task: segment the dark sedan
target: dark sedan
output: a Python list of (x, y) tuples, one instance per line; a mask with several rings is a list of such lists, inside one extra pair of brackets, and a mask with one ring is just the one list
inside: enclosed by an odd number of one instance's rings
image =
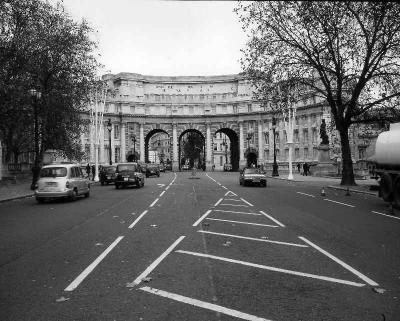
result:
[(160, 170), (158, 165), (154, 164), (147, 164), (146, 173), (146, 177), (155, 176), (159, 177), (160, 175)]
[(103, 166), (101, 171), (100, 172), (100, 181), (101, 185), (112, 183), (116, 182), (115, 181), (115, 175), (117, 166), (113, 165), (108, 165), (110, 166)]

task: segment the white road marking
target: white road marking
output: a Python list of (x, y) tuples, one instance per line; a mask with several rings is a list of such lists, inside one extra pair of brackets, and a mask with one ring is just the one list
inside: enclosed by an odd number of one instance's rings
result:
[(241, 200), (250, 206), (253, 207), (253, 205), (244, 199), (242, 197)]
[(152, 207), (158, 202), (159, 198), (158, 198), (148, 207)]
[(140, 290), (153, 294), (191, 305), (213, 311), (221, 313), (238, 318), (245, 320), (254, 321), (272, 321), (267, 319), (262, 318), (235, 310), (211, 303), (195, 299), (177, 294), (145, 286), (140, 288)]
[(161, 262), (169, 253), (173, 251), (173, 249), (186, 237), (184, 236), (180, 236), (173, 244), (156, 259), (151, 265), (147, 267), (145, 271), (140, 274), (133, 282), (127, 284), (126, 286), (129, 287), (133, 287), (137, 285), (141, 282), (143, 278), (147, 277)]
[(131, 228), (130, 229), (134, 227), (137, 223), (148, 211), (146, 210), (127, 228)]
[(373, 211), (371, 212), (377, 214), (381, 215), (395, 219), (400, 219), (400, 217), (395, 217), (395, 216), (382, 213), (375, 211)]
[(240, 212), (236, 211), (222, 210), (215, 209), (212, 211), (225, 212), (239, 214), (255, 215), (261, 215), (261, 214), (249, 212)]
[(218, 204), (224, 199), (220, 198), (214, 205), (214, 206), (218, 206)]
[(241, 202), (242, 200), (233, 199), (229, 199), (227, 198), (223, 200), (228, 201), (236, 201)]
[(170, 186), (167, 186), (165, 189), (166, 192), (168, 190)]
[(85, 269), (73, 282), (64, 289), (64, 291), (72, 291), (77, 288), (80, 284), (95, 268), (106, 256), (124, 237), (125, 236), (119, 236), (102, 254)]
[(276, 219), (262, 211), (259, 212), (264, 215), (273, 221), (277, 224), (282, 227), (285, 227), (285, 225), (280, 222)]
[(166, 184), (162, 184), (158, 183), (157, 185), (160, 187), (164, 187), (165, 185)]
[(221, 188), (228, 189), (228, 188), (224, 186), (220, 186), (223, 187)]
[(329, 277), (312, 274), (289, 270), (268, 266), (253, 263), (237, 260), (206, 254), (188, 251), (181, 250), (177, 250), (176, 252), (186, 254), (218, 260), (233, 263), (239, 264), (252, 267), (278, 272), (294, 275), (317, 279), (332, 282), (361, 287), (365, 286), (365, 284)]
[(248, 205), (234, 204), (224, 203), (219, 204), (222, 206), (229, 206), (244, 207), (249, 207)]
[(301, 244), (292, 243), (277, 241), (268, 240), (264, 239), (248, 237), (230, 234), (220, 233), (208, 231), (200, 230), (199, 230), (196, 232), (203, 233), (217, 235), (230, 237), (235, 238), (245, 239), (250, 240), (262, 242), (279, 244), (284, 245), (286, 245), (298, 247), (308, 247), (307, 245)]
[(164, 190), (159, 196), (160, 197), (162, 197), (165, 192)]
[(356, 270), (338, 258), (329, 253), (310, 241), (303, 237), (298, 236), (300, 237), (299, 238), (308, 244), (327, 256), (348, 270), (367, 283), (372, 286), (378, 286), (379, 284), (369, 278)]
[(212, 210), (208, 210), (205, 214), (198, 219), (192, 226), (196, 226), (205, 218), (210, 214)]
[(224, 195), (227, 196), (231, 196), (229, 195), (236, 196), (238, 195), (234, 193), (235, 192), (229, 191)]
[(258, 223), (253, 223), (240, 221), (230, 220), (219, 219), (211, 218), (205, 218), (208, 220), (220, 221), (227, 222), (242, 224), (253, 225), (257, 226), (274, 227), (279, 227), (275, 225), (260, 224)]
[(296, 193), (311, 197), (315, 198), (315, 196), (313, 195), (301, 192), (296, 192)]
[(327, 201), (339, 204), (350, 207), (354, 208), (355, 206), (340, 202), (328, 199), (325, 199), (323, 200)]

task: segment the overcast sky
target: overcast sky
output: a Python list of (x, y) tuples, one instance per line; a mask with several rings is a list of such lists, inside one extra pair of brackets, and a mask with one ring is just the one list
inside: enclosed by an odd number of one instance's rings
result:
[[(94, 29), (98, 31), (97, 35), (101, 57), (101, 61), (105, 66), (103, 72), (110, 71), (111, 73), (130, 72), (148, 75), (173, 76), (186, 75), (212, 75), (233, 74), (241, 72), (239, 60), (241, 56), (240, 50), (244, 47), (246, 39), (237, 15), (233, 11), (237, 1), (174, 1), (108, 0), (62, 0), (66, 9), (76, 21), (84, 18), (89, 21)], [(58, 0), (52, 0), (53, 4)]]

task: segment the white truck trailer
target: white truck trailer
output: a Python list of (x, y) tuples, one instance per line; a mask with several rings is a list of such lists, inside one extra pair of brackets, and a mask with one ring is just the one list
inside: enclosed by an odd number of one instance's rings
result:
[(379, 195), (385, 202), (392, 202), (393, 205), (400, 208), (400, 123), (394, 123), (390, 125), (389, 131), (387, 131), (380, 133), (376, 141), (375, 154), (373, 158), (374, 168), (373, 169), (375, 176), (379, 178)]

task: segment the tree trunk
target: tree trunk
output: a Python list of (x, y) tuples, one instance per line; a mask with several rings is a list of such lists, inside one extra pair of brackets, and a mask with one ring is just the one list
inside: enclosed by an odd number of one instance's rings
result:
[(340, 138), (341, 138), (342, 160), (342, 174), (341, 185), (349, 185), (354, 186), (356, 185), (355, 180), (351, 155), (351, 154), (348, 131), (348, 127), (339, 130)]

